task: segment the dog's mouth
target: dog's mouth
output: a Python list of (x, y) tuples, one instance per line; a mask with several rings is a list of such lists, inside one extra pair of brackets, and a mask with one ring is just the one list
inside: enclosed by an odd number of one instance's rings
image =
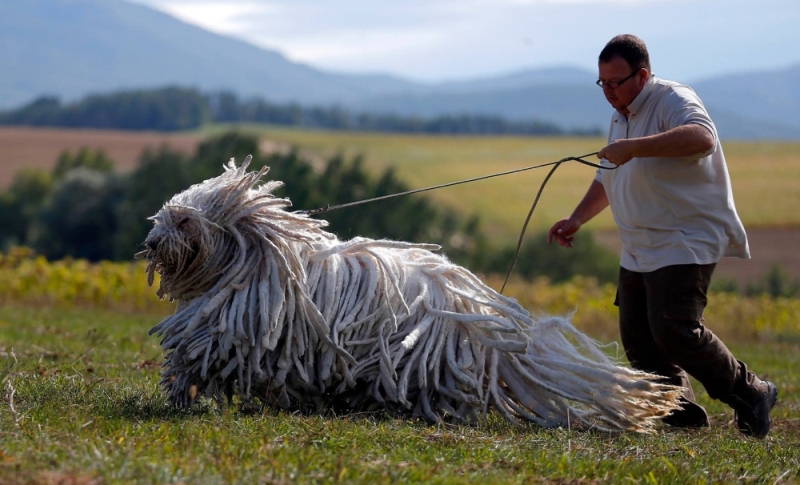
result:
[[(197, 258), (201, 258), (201, 243), (193, 239), (187, 240), (186, 234), (180, 231), (158, 236), (150, 235), (142, 244), (145, 248), (134, 255), (138, 259), (145, 259), (149, 262), (146, 267), (147, 281), (149, 286), (153, 286), (155, 281), (155, 275), (159, 274), (159, 284), (156, 294), (161, 298), (179, 299), (185, 297), (184, 290), (188, 280), (197, 283), (198, 273), (203, 273), (203, 263)], [(193, 289), (190, 293), (195, 293), (197, 289)]]
[(143, 244), (144, 249), (134, 255), (138, 259), (146, 259), (148, 262), (146, 269), (148, 285), (153, 286), (156, 273), (160, 278), (159, 289), (157, 293), (159, 297), (163, 297), (170, 292), (171, 282), (173, 278), (180, 270), (177, 258), (170, 254), (162, 237), (158, 238), (148, 237)]
[(149, 262), (148, 267), (153, 266), (153, 270), (162, 276), (166, 271), (168, 273), (176, 269), (175, 265), (169, 263), (169, 258), (167, 258), (160, 238), (152, 238), (148, 237), (142, 244), (145, 248), (134, 255), (135, 259), (145, 259)]

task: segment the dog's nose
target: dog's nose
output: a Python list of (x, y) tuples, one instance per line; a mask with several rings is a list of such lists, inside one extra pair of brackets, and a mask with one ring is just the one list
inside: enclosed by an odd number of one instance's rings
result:
[(155, 251), (160, 241), (156, 238), (148, 238), (145, 242), (144, 244), (146, 248), (152, 251)]

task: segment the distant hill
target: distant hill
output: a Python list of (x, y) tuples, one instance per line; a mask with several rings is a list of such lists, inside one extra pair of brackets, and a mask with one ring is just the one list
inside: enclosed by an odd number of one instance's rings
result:
[(362, 111), (394, 113), (406, 116), (431, 116), (437, 113), (483, 114), (494, 114), (516, 120), (535, 118), (552, 122), (560, 126), (575, 128), (601, 127), (605, 131), (609, 122), (612, 110), (595, 85), (588, 86), (549, 84), (501, 90), (463, 92), (448, 93), (445, 88), (422, 94), (392, 94), (370, 98), (358, 104)]
[(565, 66), (524, 70), (503, 75), (467, 80), (445, 82), (429, 86), (427, 92), (457, 94), (511, 90), (516, 90), (538, 86), (576, 86), (585, 87), (593, 84), (596, 78), (594, 73), (574, 67)]
[(0, 0), (0, 108), (16, 107), (42, 95), (55, 95), (73, 100), (90, 93), (180, 85), (205, 91), (231, 89), (242, 95), (259, 95), (275, 101), (295, 101), (305, 103), (348, 102), (364, 96), (398, 91), (415, 85), (396, 77), (380, 75), (355, 76), (330, 73), (289, 61), (281, 54), (206, 31), (149, 8), (119, 0)]
[(767, 126), (783, 125), (794, 128), (795, 137), (800, 130), (800, 63), (783, 69), (735, 74), (694, 82), (692, 85), (707, 105), (721, 108), (741, 118), (763, 122)]
[[(258, 97), (276, 103), (296, 102), (304, 106), (339, 106), (352, 111), (428, 118), (464, 114), (502, 117), (518, 121), (537, 120), (555, 124), (566, 129), (606, 129), (611, 111), (594, 82), (596, 73), (569, 67), (526, 70), (499, 76), (426, 84), (384, 74), (349, 75), (330, 72), (290, 61), (277, 52), (203, 30), (147, 7), (120, 0), (0, 0), (0, 110), (15, 109), (44, 95), (53, 95), (69, 103), (89, 94), (179, 86), (204, 92), (231, 91), (241, 98)], [(678, 80), (692, 85), (705, 102), (724, 138), (775, 138), (800, 139), (800, 91), (795, 88), (800, 82), (800, 65), (767, 72), (742, 73), (701, 80)]]
[[(410, 93), (396, 93), (374, 96), (359, 102), (359, 107), (366, 111), (428, 116), (438, 113), (493, 114), (512, 119), (524, 119), (533, 116), (571, 129), (592, 127), (606, 129), (612, 112), (599, 89), (594, 84), (596, 74), (577, 69), (544, 69), (521, 72), (514, 75), (469, 82), (453, 82)], [(800, 65), (777, 71), (757, 72), (718, 77), (695, 82), (681, 79), (676, 81), (687, 83), (698, 93), (709, 111), (722, 137), (738, 139), (800, 139), (800, 90), (795, 89), (800, 83)]]

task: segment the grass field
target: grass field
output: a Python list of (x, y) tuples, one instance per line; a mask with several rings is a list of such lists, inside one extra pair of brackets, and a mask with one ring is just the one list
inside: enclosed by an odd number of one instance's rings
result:
[[(736, 355), (761, 375), (774, 381), (780, 389), (779, 405), (773, 410), (773, 430), (764, 441), (742, 438), (731, 423), (731, 411), (695, 386), (698, 398), (712, 416), (712, 428), (698, 431), (659, 429), (655, 435), (607, 434), (572, 428), (547, 430), (528, 425), (514, 426), (492, 414), (479, 426), (433, 426), (420, 422), (396, 420), (380, 414), (305, 416), (274, 409), (235, 405), (221, 408), (204, 400), (188, 412), (168, 407), (157, 385), (162, 358), (157, 338), (147, 336), (147, 330), (173, 308), (167, 303), (156, 301), (151, 289), (129, 278), (136, 275), (143, 281), (142, 264), (90, 265), (79, 261), (49, 262), (20, 260), (0, 259), (0, 484), (179, 483), (498, 483), (795, 483), (800, 475), (800, 300), (713, 295), (706, 316), (708, 324), (723, 336)], [(612, 285), (598, 286), (588, 279), (559, 285), (513, 283), (508, 291), (529, 308), (560, 314), (578, 308), (574, 321), (579, 328), (607, 342), (616, 335)]]
[(168, 408), (157, 386), (161, 349), (145, 332), (158, 318), (152, 315), (127, 315), (101, 310), (62, 310), (5, 306), (0, 312), (0, 335), (4, 344), (4, 367), (10, 374), (3, 384), (4, 398), (0, 407), (0, 483), (140, 483), (390, 483), (405, 482), (450, 483), (589, 483), (593, 482), (678, 483), (715, 483), (719, 482), (776, 483), (800, 478), (800, 345), (786, 342), (738, 343), (732, 347), (742, 359), (775, 381), (782, 392), (771, 435), (763, 441), (742, 438), (729, 422), (730, 412), (700, 392), (700, 399), (712, 416), (712, 429), (699, 431), (662, 431), (652, 436), (629, 434), (610, 435), (579, 429), (542, 430), (533, 426), (512, 426), (491, 415), (487, 423), (476, 427), (434, 426), (373, 415), (341, 416), (301, 416), (275, 410), (217, 408), (205, 402), (188, 412)]

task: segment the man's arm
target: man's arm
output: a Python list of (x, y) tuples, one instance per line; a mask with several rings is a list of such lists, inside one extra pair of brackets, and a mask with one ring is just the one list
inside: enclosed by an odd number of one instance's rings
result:
[(683, 157), (697, 155), (710, 151), (714, 145), (714, 137), (708, 128), (696, 123), (691, 123), (680, 126), (659, 134), (637, 138), (616, 140), (598, 152), (598, 158), (605, 159), (616, 165), (621, 165), (636, 157)]
[(603, 185), (596, 180), (593, 180), (584, 197), (575, 209), (570, 217), (556, 222), (548, 232), (548, 244), (554, 240), (560, 245), (564, 247), (572, 247), (572, 242), (574, 239), (574, 235), (580, 228), (584, 224), (597, 215), (609, 205), (608, 199)]

